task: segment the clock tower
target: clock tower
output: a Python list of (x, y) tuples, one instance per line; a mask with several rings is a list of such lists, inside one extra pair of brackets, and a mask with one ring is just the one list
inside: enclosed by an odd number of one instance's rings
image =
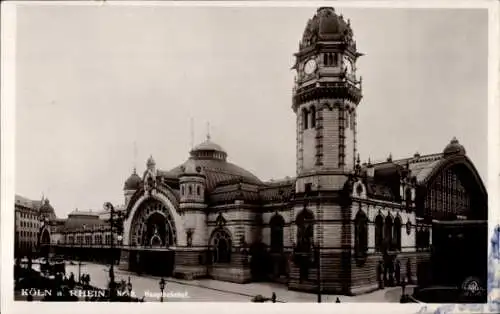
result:
[[(299, 45), (299, 51), (295, 54), (296, 60), (293, 68), (296, 72), (295, 85), (293, 89), (293, 109), (296, 114), (297, 147), (296, 152), (296, 168), (298, 179), (297, 193), (309, 188), (318, 189), (320, 185), (326, 190), (329, 184), (321, 183), (321, 178), (302, 180), (301, 178), (324, 175), (328, 176), (348, 174), (353, 171), (356, 160), (356, 116), (357, 106), (361, 99), (361, 81), (356, 74), (356, 60), (362, 55), (357, 51), (349, 19), (345, 20), (342, 15), (338, 15), (333, 8), (325, 7), (318, 9), (313, 18), (309, 20)], [(324, 178), (328, 183), (333, 180)]]

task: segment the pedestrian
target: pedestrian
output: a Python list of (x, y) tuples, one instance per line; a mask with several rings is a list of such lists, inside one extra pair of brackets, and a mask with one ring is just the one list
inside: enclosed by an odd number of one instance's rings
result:
[(396, 284), (398, 285), (400, 284), (401, 268), (400, 262), (398, 259), (396, 262), (395, 270)]
[(381, 262), (380, 260), (377, 269), (377, 275), (380, 289), (384, 289), (384, 268), (382, 260)]
[(341, 303), (340, 299), (339, 298), (338, 296), (336, 299), (336, 302), (334, 303)]
[(412, 284), (413, 283), (412, 278), (411, 262), (410, 259), (408, 259), (406, 265), (406, 273), (408, 281), (408, 284)]
[(275, 292), (272, 293), (272, 299), (271, 297), (272, 303), (276, 303), (276, 299), (277, 299)]

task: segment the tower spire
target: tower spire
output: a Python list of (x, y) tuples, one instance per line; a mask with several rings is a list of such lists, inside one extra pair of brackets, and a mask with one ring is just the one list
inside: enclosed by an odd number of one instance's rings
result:
[(210, 122), (207, 122), (207, 131), (206, 138), (208, 142), (210, 139)]
[(134, 162), (133, 167), (133, 173), (136, 173), (137, 161), (137, 145), (135, 140), (134, 142), (134, 159), (133, 164)]
[(190, 144), (192, 150), (194, 147), (194, 121), (193, 117), (191, 117), (190, 122)]

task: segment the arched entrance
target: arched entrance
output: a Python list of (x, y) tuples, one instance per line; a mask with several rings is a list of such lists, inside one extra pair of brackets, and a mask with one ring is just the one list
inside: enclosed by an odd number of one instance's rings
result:
[(139, 207), (132, 219), (129, 242), (131, 250), (129, 260), (130, 270), (140, 273), (147, 273), (155, 275), (168, 276), (172, 274), (174, 266), (174, 253), (169, 247), (176, 245), (176, 238), (177, 234), (174, 220), (169, 210), (161, 201), (152, 198), (143, 202)]

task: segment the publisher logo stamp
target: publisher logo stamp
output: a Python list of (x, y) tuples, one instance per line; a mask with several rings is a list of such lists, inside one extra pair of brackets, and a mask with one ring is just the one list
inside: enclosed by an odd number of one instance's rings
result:
[(480, 280), (474, 277), (468, 277), (462, 284), (462, 291), (465, 296), (476, 297), (483, 296), (486, 292), (483, 286), (481, 285)]

